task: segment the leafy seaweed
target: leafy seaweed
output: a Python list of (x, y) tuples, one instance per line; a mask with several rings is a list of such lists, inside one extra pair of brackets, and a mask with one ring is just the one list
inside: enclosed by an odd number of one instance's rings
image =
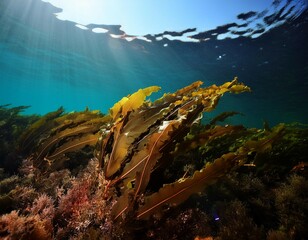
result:
[(6, 105), (1, 105), (0, 108), (0, 160), (1, 158), (0, 164), (0, 168), (4, 167), (7, 172), (16, 173), (19, 166), (21, 162), (21, 159), (17, 151), (19, 145), (17, 140), (29, 125), (38, 120), (39, 117), (36, 115), (32, 115), (26, 116), (21, 113), (29, 107), (27, 106), (23, 106), (11, 107), (9, 103)]
[(203, 169), (194, 173), (193, 177), (189, 178), (181, 179), (177, 182), (166, 185), (159, 190), (158, 192), (153, 194), (146, 198), (143, 206), (138, 210), (137, 217), (139, 219), (144, 219), (148, 218), (154, 214), (159, 212), (162, 208), (162, 207), (167, 205), (172, 206), (176, 206), (186, 200), (190, 195), (195, 193), (200, 192), (208, 185), (212, 184), (220, 177), (231, 170), (239, 161), (243, 161), (246, 155), (238, 155), (233, 153), (229, 153), (224, 155), (220, 158), (215, 160), (214, 163), (210, 164)]
[[(0, 169), (0, 213), (0, 234), (6, 238), (44, 238), (67, 239), (71, 238), (86, 239), (106, 238), (111, 239), (243, 239), (279, 239), (304, 239), (307, 234), (305, 226), (307, 191), (299, 191), (307, 188), (307, 125), (293, 124), (280, 124), (272, 128), (266, 123), (262, 129), (228, 125), (221, 126), (216, 124), (237, 112), (227, 112), (217, 116), (205, 126), (199, 122), (203, 114), (215, 108), (221, 96), (227, 92), (239, 93), (250, 89), (234, 80), (219, 86), (201, 87), (202, 82), (198, 81), (173, 93), (168, 93), (152, 103), (145, 98), (159, 87), (142, 89), (116, 103), (108, 115), (104, 116), (98, 111), (86, 111), (72, 113), (56, 112), (41, 117), (41, 120), (30, 126), (39, 116), (22, 116), (18, 113), (25, 107), (10, 108), (0, 105), (0, 131), (4, 148), (15, 155), (15, 146), (20, 142), (23, 160), (18, 176), (10, 176), (6, 169)], [(20, 141), (15, 140), (24, 131)]]
[(221, 122), (226, 121), (224, 120), (232, 116), (236, 115), (241, 114), (241, 113), (234, 111), (230, 111), (232, 112), (223, 112), (211, 120), (208, 125), (211, 126), (215, 125), (217, 122)]
[(44, 116), (28, 128), (22, 136), (20, 140), (21, 144), (21, 149), (25, 152), (31, 146), (33, 162), (34, 167), (38, 168), (43, 172), (50, 172), (64, 168), (64, 162), (70, 159), (67, 155), (67, 153), (74, 152), (79, 152), (87, 146), (93, 146), (89, 151), (93, 151), (95, 145), (99, 137), (100, 128), (104, 126), (107, 122), (111, 120), (109, 116), (104, 116), (99, 112), (86, 110), (82, 112), (76, 112), (65, 114), (63, 114), (64, 111), (61, 107), (58, 111), (50, 113)]
[[(110, 180), (109, 186), (118, 185), (121, 189), (121, 195), (117, 203), (114, 207), (113, 215), (117, 218), (123, 213), (138, 208), (138, 203), (139, 199), (147, 189), (153, 171), (157, 171), (163, 166), (171, 162), (177, 153), (176, 148), (185, 138), (189, 133), (193, 125), (199, 123), (203, 112), (211, 111), (215, 108), (221, 96), (226, 92), (237, 93), (251, 90), (248, 87), (238, 82), (236, 78), (235, 79), (220, 86), (213, 85), (206, 88), (200, 88), (202, 82), (198, 81), (172, 94), (166, 94), (159, 99), (153, 102), (145, 101), (145, 97), (159, 87), (153, 87), (147, 88), (146, 94), (142, 89), (127, 98), (124, 98), (109, 111), (115, 121), (107, 137), (102, 140), (102, 148), (99, 155), (101, 165), (104, 165), (104, 174), (106, 178)], [(210, 139), (216, 138), (222, 135), (235, 130), (235, 126), (233, 129), (229, 128), (211, 130), (211, 136), (204, 137), (202, 141), (194, 141), (198, 144), (203, 144)], [(179, 187), (174, 189), (183, 193), (183, 199), (188, 197), (196, 191), (184, 191)], [(202, 185), (206, 185), (206, 182), (199, 181)], [(175, 192), (172, 196), (177, 196)], [(137, 218), (140, 214), (135, 214)], [(141, 125), (141, 118), (143, 121)]]
[(151, 86), (153, 87), (143, 88), (145, 89), (140, 89), (136, 92), (133, 94), (126, 97), (124, 97), (118, 102), (110, 109), (110, 114), (114, 121), (115, 120), (121, 120), (123, 115), (124, 116), (130, 112), (140, 107), (144, 102), (146, 97), (159, 90), (160, 88), (156, 86)]
[(38, 141), (42, 134), (46, 132), (48, 130), (54, 127), (55, 127), (55, 123), (53, 120), (61, 115), (64, 111), (62, 107), (57, 110), (58, 111), (51, 112), (47, 114), (34, 123), (29, 127), (27, 129), (21, 136), (19, 142), (20, 140), (20, 151), (24, 153), (30, 153), (32, 150), (33, 146), (33, 142)]
[(163, 207), (178, 205), (195, 193), (200, 191), (234, 168), (243, 164), (251, 152), (261, 153), (269, 149), (274, 141), (282, 130), (274, 130), (263, 136), (257, 141), (247, 138), (231, 150), (224, 152), (211, 164), (207, 164), (192, 175), (188, 174), (172, 183), (168, 182), (163, 184), (157, 192), (148, 183), (155, 181), (154, 176), (186, 151), (190, 151), (197, 147), (205, 146), (218, 139), (235, 133), (246, 132), (245, 128), (241, 126), (213, 126), (218, 121), (222, 121), (226, 118), (238, 113), (230, 112), (222, 114), (212, 120), (201, 132), (193, 133), (193, 126), (199, 124), (203, 112), (213, 111), (221, 98), (226, 92), (239, 93), (251, 90), (250, 88), (239, 82), (235, 79), (220, 86), (213, 85), (205, 88), (201, 88), (202, 82), (198, 81), (173, 93), (164, 94), (161, 98), (153, 102), (145, 100), (147, 96), (161, 88), (154, 86), (141, 89), (131, 95), (123, 98), (111, 108), (108, 116), (103, 116), (97, 112), (86, 111), (63, 114), (62, 107), (57, 111), (44, 116), (30, 127), (21, 137), (21, 148), (28, 152), (31, 144), (33, 165), (45, 174), (67, 167), (66, 162), (77, 156), (69, 153), (82, 153), (90, 145), (92, 150), (96, 145), (96, 151), (94, 155), (98, 158), (108, 184), (105, 190), (106, 198), (111, 188), (119, 189), (119, 197), (111, 212), (115, 219), (124, 214), (137, 219), (146, 219), (154, 213), (159, 213)]

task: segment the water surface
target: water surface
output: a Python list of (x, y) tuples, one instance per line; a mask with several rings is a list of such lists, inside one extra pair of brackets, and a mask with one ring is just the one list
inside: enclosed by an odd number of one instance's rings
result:
[[(76, 27), (76, 23), (57, 19), (54, 14), (62, 10), (39, 0), (3, 0), (0, 4), (0, 75), (1, 85), (0, 104), (27, 105), (31, 106), (25, 113), (43, 114), (56, 109), (63, 105), (67, 111), (82, 110), (87, 106), (93, 109), (99, 109), (105, 112), (117, 101), (126, 95), (146, 86), (157, 85), (162, 86), (162, 92), (171, 92), (197, 80), (202, 80), (205, 85), (218, 84), (231, 80), (236, 76), (244, 83), (252, 88), (253, 92), (239, 95), (225, 95), (215, 112), (205, 116), (205, 122), (220, 111), (238, 111), (244, 114), (231, 119), (229, 123), (242, 123), (248, 126), (261, 126), (264, 119), (272, 125), (282, 122), (292, 122), (296, 121), (307, 123), (308, 118), (307, 103), (308, 78), (307, 43), (307, 4), (302, 1), (273, 1), (274, 12), (248, 12), (238, 15), (238, 23), (227, 23), (214, 29), (199, 32), (193, 27), (179, 31), (169, 31), (141, 36), (128, 36), (118, 25), (90, 24), (83, 29)], [(96, 33), (91, 30), (101, 28), (109, 30), (105, 33)], [(192, 42), (180, 41), (180, 36), (189, 36)], [(256, 28), (249, 28), (252, 22)]]

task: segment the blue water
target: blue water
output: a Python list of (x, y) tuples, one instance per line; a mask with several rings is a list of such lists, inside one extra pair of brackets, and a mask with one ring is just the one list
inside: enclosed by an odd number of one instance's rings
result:
[[(254, 92), (237, 95), (228, 95), (224, 96), (215, 112), (205, 115), (205, 122), (220, 111), (238, 111), (244, 114), (233, 118), (228, 121), (235, 124), (242, 123), (246, 125), (259, 127), (265, 119), (272, 125), (282, 122), (297, 122), (308, 123), (307, 97), (308, 89), (308, 44), (307, 5), (302, 0), (300, 12), (284, 14), (282, 7), (277, 9), (276, 15), (266, 16), (257, 13), (246, 21), (252, 20), (259, 16), (266, 27), (275, 25), (271, 30), (256, 38), (246, 37), (250, 30), (241, 33), (238, 25), (238, 32), (239, 38), (218, 40), (213, 33), (231, 32), (229, 25), (206, 32), (195, 34), (194, 38), (199, 40), (211, 37), (209, 41), (191, 42), (172, 41), (165, 38), (156, 42), (155, 37), (164, 35), (147, 36), (152, 42), (137, 40), (129, 42), (124, 39), (116, 39), (107, 34), (100, 34), (89, 31), (97, 25), (88, 26), (89, 30), (78, 29), (73, 22), (59, 20), (53, 15), (60, 10), (39, 0), (0, 0), (0, 105), (11, 103), (13, 106), (26, 105), (32, 106), (25, 111), (26, 114), (44, 114), (63, 106), (67, 111), (82, 110), (88, 107), (106, 112), (116, 102), (124, 96), (141, 88), (153, 85), (162, 86), (162, 92), (171, 92), (197, 80), (202, 80), (205, 85), (218, 84), (229, 81), (238, 76), (240, 81), (251, 87)], [(119, 33), (119, 26), (109, 26), (110, 32)], [(265, 29), (259, 26), (255, 31)], [(170, 32), (175, 35), (184, 33)], [(152, 99), (160, 95), (156, 94)]]

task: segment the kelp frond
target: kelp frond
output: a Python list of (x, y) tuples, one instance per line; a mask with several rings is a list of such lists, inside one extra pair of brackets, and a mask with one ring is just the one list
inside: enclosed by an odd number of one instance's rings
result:
[(136, 92), (130, 96), (124, 97), (111, 108), (109, 112), (114, 121), (115, 120), (116, 120), (122, 116), (124, 116), (129, 112), (140, 107), (144, 102), (147, 96), (151, 95), (152, 93), (157, 91), (160, 90), (160, 87), (154, 86), (151, 87), (145, 88), (144, 89), (140, 89)]
[[(104, 176), (111, 181), (109, 186), (118, 185), (122, 193), (116, 205), (114, 206), (113, 215), (117, 218), (123, 213), (132, 211), (129, 209), (136, 209), (138, 200), (146, 191), (153, 171), (157, 171), (164, 165), (169, 164), (176, 155), (180, 152), (177, 147), (186, 146), (188, 151), (195, 145), (202, 145), (211, 140), (230, 133), (234, 131), (239, 131), (241, 127), (214, 128), (203, 134), (201, 140), (193, 139), (185, 140), (191, 129), (194, 124), (199, 123), (203, 112), (207, 112), (213, 110), (216, 106), (221, 96), (227, 92), (236, 93), (250, 91), (250, 88), (238, 82), (236, 78), (235, 79), (220, 86), (213, 85), (205, 88), (201, 88), (202, 82), (198, 81), (188, 86), (173, 93), (165, 94), (159, 99), (153, 102), (145, 101), (146, 96), (160, 88), (152, 87), (146, 89), (142, 89), (118, 102), (109, 112), (113, 118), (114, 122), (107, 136), (102, 138), (101, 147), (97, 155), (104, 170)], [(188, 198), (194, 191), (183, 191), (180, 186), (178, 191), (182, 192), (183, 198)], [(140, 218), (147, 214), (139, 212), (135, 217)], [(229, 170), (226, 163), (225, 168), (220, 170), (225, 173)], [(208, 183), (200, 181), (200, 187)], [(215, 179), (223, 174), (215, 174)], [(241, 153), (243, 159), (246, 153)], [(214, 168), (219, 164), (214, 164)], [(227, 157), (230, 161), (231, 157)]]
[(155, 214), (158, 214), (162, 211), (163, 207), (170, 206), (174, 207), (185, 201), (189, 196), (195, 193), (201, 192), (205, 187), (214, 183), (218, 179), (223, 176), (228, 172), (241, 161), (242, 161), (246, 158), (245, 154), (228, 153), (215, 160), (213, 163), (209, 164), (198, 172), (197, 170), (191, 178), (181, 179), (174, 183), (168, 184), (162, 187), (158, 192), (151, 195), (145, 198), (143, 207), (142, 205), (136, 215), (137, 219), (146, 219)]
[(216, 107), (220, 98), (227, 92), (236, 93), (250, 91), (250, 88), (239, 82), (235, 79), (220, 86), (213, 85), (201, 89), (202, 82), (198, 81), (173, 93), (164, 94), (161, 98), (153, 102), (146, 100), (146, 96), (161, 89), (156, 86), (141, 89), (131, 95), (123, 98), (111, 108), (108, 115), (104, 116), (97, 112), (87, 110), (66, 114), (62, 108), (43, 117), (32, 125), (21, 137), (21, 149), (28, 152), (31, 145), (33, 163), (34, 167), (39, 168), (43, 173), (55, 171), (65, 167), (66, 162), (81, 155), (88, 146), (92, 151), (96, 145), (94, 156), (98, 158), (105, 177), (109, 182), (104, 194), (109, 194), (109, 188), (115, 187), (120, 191), (117, 201), (112, 210), (112, 214), (116, 220), (123, 214), (138, 219), (145, 219), (167, 207), (178, 205), (187, 199), (190, 195), (201, 191), (234, 168), (243, 164), (250, 153), (266, 151), (281, 133), (283, 126), (261, 135), (258, 141), (247, 138), (228, 152), (228, 149), (212, 162), (207, 164), (192, 175), (164, 185), (156, 192), (151, 189), (152, 173), (161, 171), (180, 155), (185, 155), (187, 151), (191, 151), (198, 147), (205, 146), (220, 138), (247, 131), (243, 126), (213, 126), (218, 121), (222, 121), (238, 112), (226, 112), (213, 119), (210, 124), (197, 133), (193, 133), (192, 127), (199, 123), (203, 113), (211, 111)]
[(51, 172), (63, 168), (63, 163), (70, 158), (65, 154), (75, 152), (80, 152), (85, 146), (92, 146), (92, 152), (99, 137), (99, 131), (105, 124), (111, 120), (110, 116), (103, 116), (100, 112), (87, 110), (80, 112), (75, 112), (64, 114), (63, 108), (61, 108), (55, 112), (50, 113), (44, 116), (27, 129), (20, 139), (21, 145), (20, 147), (22, 152), (27, 152), (31, 146), (33, 162), (34, 167), (38, 168), (43, 172)]
[(26, 130), (21, 136), (19, 140), (20, 144), (20, 151), (24, 153), (29, 153), (31, 152), (33, 147), (33, 143), (38, 141), (42, 134), (49, 130), (50, 129), (51, 129), (56, 126), (55, 125), (54, 119), (60, 116), (64, 111), (63, 107), (62, 107), (57, 110), (53, 112), (51, 112), (42, 117), (37, 121), (30, 126)]

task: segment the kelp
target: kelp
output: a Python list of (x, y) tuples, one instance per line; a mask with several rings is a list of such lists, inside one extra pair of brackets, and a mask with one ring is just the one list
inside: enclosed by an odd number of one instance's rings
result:
[[(213, 140), (235, 132), (245, 131), (244, 126), (221, 126), (207, 127), (201, 132), (195, 135), (191, 131), (192, 127), (200, 122), (203, 112), (213, 111), (222, 95), (228, 92), (240, 93), (251, 89), (235, 79), (220, 86), (213, 85), (205, 88), (201, 88), (202, 82), (198, 81), (173, 93), (164, 94), (161, 98), (153, 102), (145, 101), (145, 97), (160, 87), (155, 86), (140, 90), (134, 94), (123, 99), (110, 110), (111, 115), (114, 121), (107, 135), (101, 138), (96, 155), (99, 159), (105, 177), (109, 182), (104, 194), (108, 195), (109, 188), (113, 186), (120, 190), (120, 196), (113, 208), (112, 214), (116, 220), (120, 215), (133, 216), (138, 219), (144, 219), (156, 212), (165, 204), (177, 205), (186, 199), (192, 194), (201, 190), (225, 174), (245, 160), (248, 154), (254, 151), (263, 151), (268, 148), (263, 145), (270, 145), (272, 141), (253, 143), (247, 140), (244, 147), (239, 147), (233, 152), (226, 153), (216, 160), (213, 164), (195, 172), (194, 175), (168, 185), (150, 196), (149, 181), (156, 181), (151, 179), (153, 172), (161, 171), (162, 167), (168, 165), (179, 155), (196, 147), (205, 145)], [(237, 113), (238, 112), (230, 112), (217, 117), (211, 125)], [(271, 135), (269, 139), (275, 139)]]
[(182, 142), (178, 143), (176, 149), (175, 154), (177, 154), (184, 153), (188, 151), (196, 148), (203, 145), (208, 144), (213, 140), (216, 140), (227, 135), (231, 135), (234, 133), (238, 134), (246, 132), (246, 128), (244, 126), (240, 125), (234, 126), (230, 125), (222, 126), (217, 125), (212, 128), (208, 129), (206, 126), (204, 130), (203, 130), (194, 134), (188, 134)]
[(157, 192), (145, 198), (143, 207), (142, 205), (136, 215), (137, 219), (146, 219), (155, 214), (159, 214), (162, 210), (163, 206), (176, 206), (183, 202), (192, 194), (200, 192), (208, 185), (213, 184), (216, 180), (222, 176), (227, 172), (231, 171), (231, 169), (241, 161), (245, 160), (246, 154), (242, 154), (228, 153), (215, 160), (215, 161), (199, 171), (196, 171), (192, 177), (178, 180), (178, 181), (164, 186)]
[(25, 129), (34, 122), (38, 120), (39, 117), (36, 115), (30, 115), (26, 116), (21, 113), (29, 106), (19, 106), (13, 107), (9, 104), (0, 106), (0, 160), (1, 158), (0, 164), (0, 168), (4, 167), (7, 171), (12, 173), (17, 171), (17, 169), (20, 164), (21, 160), (17, 152), (18, 144), (18, 139)]
[(55, 126), (55, 122), (53, 120), (61, 115), (64, 111), (63, 107), (60, 107), (59, 109), (53, 112), (51, 112), (45, 115), (38, 120), (26, 129), (26, 130), (21, 136), (19, 140), (19, 148), (20, 152), (25, 153), (31, 153), (33, 149), (33, 142), (37, 142), (43, 133), (44, 133)]
[[(272, 133), (268, 134), (267, 136), (257, 140), (249, 140), (235, 152), (231, 152), (224, 154), (213, 162), (205, 165), (202, 169), (197, 171), (190, 177), (182, 178), (175, 182), (170, 184), (166, 184), (155, 193), (146, 197), (142, 201), (143, 203), (139, 208), (136, 214), (136, 219), (147, 219), (151, 216), (160, 215), (162, 211), (170, 207), (174, 207), (182, 203), (192, 194), (200, 192), (208, 186), (216, 182), (220, 178), (233, 169), (243, 165), (247, 160), (249, 154), (253, 152), (259, 153), (263, 153), (269, 150), (274, 142), (282, 137), (284, 130), (284, 125), (282, 124), (274, 128)], [(128, 205), (119, 213), (119, 206), (116, 205), (116, 212), (114, 212), (116, 218), (130, 207)], [(119, 205), (125, 203), (120, 198)], [(129, 200), (125, 194), (124, 199), (126, 198)]]
[[(228, 92), (239, 93), (250, 89), (235, 80), (222, 85), (202, 88), (202, 82), (198, 81), (173, 93), (167, 93), (157, 100), (152, 102), (146, 99), (157, 87), (142, 89), (124, 98), (110, 110), (109, 115), (104, 116), (97, 111), (86, 110), (81, 112), (50, 114), (42, 120), (29, 127), (24, 133), (20, 141), (23, 160), (18, 177), (7, 179), (6, 169), (0, 169), (0, 178), (2, 185), (0, 200), (2, 204), (0, 218), (3, 236), (8, 237), (16, 236), (14, 231), (28, 227), (30, 221), (41, 226), (44, 222), (47, 235), (57, 239), (80, 238), (91, 238), (168, 239), (181, 238), (194, 239), (210, 236), (216, 239), (233, 236), (239, 237), (247, 236), (247, 227), (253, 229), (253, 236), (257, 239), (263, 238), (273, 230), (283, 232), (288, 237), (302, 238), (307, 235), (302, 216), (292, 212), (305, 212), (306, 191), (296, 191), (307, 186), (307, 125), (289, 124), (282, 124), (272, 127), (267, 123), (264, 129), (246, 128), (241, 125), (234, 126), (223, 123), (226, 118), (233, 116), (237, 112), (225, 112), (202, 124), (200, 122), (201, 117), (215, 108), (221, 96)], [(8, 121), (9, 116), (0, 121), (0, 127), (19, 119), (22, 108), (11, 111), (14, 117)], [(23, 129), (39, 117), (21, 119)], [(289, 204), (285, 205), (287, 201), (295, 203), (290, 214)], [(290, 175), (294, 180), (289, 184), (284, 184)], [(0, 106), (0, 115), (4, 116), (9, 110), (2, 111)], [(291, 217), (292, 221), (284, 221), (286, 214)], [(4, 142), (8, 142), (1, 130)], [(6, 230), (14, 226), (12, 233)], [(191, 198), (194, 193), (200, 195)], [(185, 202), (182, 207), (176, 207)], [(242, 225), (243, 219), (247, 224)]]
[(126, 97), (124, 97), (118, 102), (110, 109), (110, 114), (114, 121), (115, 120), (123, 118), (120, 116), (124, 116), (129, 112), (141, 106), (144, 102), (147, 96), (151, 95), (154, 92), (158, 91), (161, 87), (153, 86), (151, 87), (146, 88), (142, 89), (139, 89), (138, 91), (133, 94)]
[(10, 103), (5, 105), (0, 105), (0, 136), (3, 142), (4, 141), (12, 141), (16, 142), (16, 138), (20, 136), (20, 135), (25, 129), (29, 125), (38, 120), (38, 116), (34, 115), (27, 116), (23, 116), (21, 113), (26, 109), (30, 107), (28, 106), (24, 106), (10, 107)]
[[(192, 119), (197, 120), (201, 117), (200, 114), (204, 111), (209, 111), (214, 109), (220, 97), (226, 92), (232, 92), (236, 93), (242, 91), (249, 91), (250, 89), (246, 86), (237, 82), (236, 78), (232, 82), (228, 82), (218, 88), (215, 84), (208, 88), (198, 88), (203, 83), (200, 81), (196, 82), (172, 94), (165, 94), (162, 98), (157, 100), (153, 103), (149, 102), (142, 102), (136, 97), (132, 98), (132, 96), (137, 96), (141, 92), (140, 100), (144, 100), (143, 90), (140, 90), (129, 98), (124, 98), (110, 110), (112, 116), (113, 114), (117, 120), (112, 127), (109, 135), (103, 142), (102, 146), (112, 146), (112, 151), (106, 147), (103, 147), (99, 157), (102, 164), (105, 160), (106, 155), (108, 159), (105, 164), (105, 175), (108, 179), (119, 170), (130, 152), (130, 146), (136, 141), (134, 148), (138, 145), (138, 140), (147, 137), (151, 134), (159, 131), (160, 127), (166, 126), (170, 120), (177, 118), (177, 119), (186, 118), (189, 110), (193, 116)], [(130, 131), (130, 127), (136, 126), (134, 123), (139, 114), (147, 116), (151, 116), (151, 120), (148, 124), (136, 125), (146, 130)], [(123, 105), (123, 99), (125, 99), (125, 104), (131, 108), (126, 107), (124, 113), (119, 106)], [(153, 116), (153, 108), (158, 113)], [(138, 109), (138, 114), (130, 115)], [(158, 90), (156, 86), (148, 88)], [(191, 129), (188, 123), (187, 130)], [(117, 118), (118, 115), (122, 118)]]
[(241, 114), (242, 115), (241, 113), (235, 111), (232, 111), (228, 112), (223, 112), (212, 119), (207, 126), (209, 126), (207, 127), (213, 126), (218, 122), (222, 122), (226, 120), (228, 118), (232, 116)]
[(90, 152), (92, 152), (99, 137), (99, 131), (107, 122), (111, 120), (110, 116), (104, 116), (98, 111), (91, 111), (87, 109), (81, 112), (64, 113), (63, 107), (54, 112), (48, 113), (28, 128), (20, 138), (20, 148), (22, 153), (27, 152), (30, 145), (32, 154), (30, 156), (33, 160), (33, 166), (39, 169), (42, 173), (51, 172), (63, 168), (65, 161), (70, 159), (66, 154), (73, 152), (80, 152), (87, 146), (92, 146)]
[[(157, 191), (150, 188), (149, 183), (155, 181), (152, 177), (154, 172), (160, 172), (169, 165), (179, 156), (200, 146), (205, 146), (218, 139), (236, 133), (246, 132), (244, 126), (213, 126), (217, 121), (221, 121), (230, 116), (237, 114), (237, 112), (228, 112), (221, 114), (215, 118), (199, 132), (192, 131), (193, 127), (199, 124), (204, 112), (212, 111), (216, 106), (220, 98), (227, 92), (238, 93), (250, 91), (250, 88), (239, 82), (235, 79), (220, 86), (213, 85), (202, 89), (202, 82), (198, 81), (175, 92), (165, 94), (160, 98), (153, 102), (146, 100), (147, 96), (159, 90), (158, 85), (142, 89), (122, 99), (111, 108), (108, 116), (103, 116), (99, 112), (86, 110), (82, 112), (76, 112), (65, 114), (63, 108), (44, 116), (32, 125), (20, 138), (22, 152), (32, 151), (33, 166), (39, 169), (43, 173), (48, 173), (64, 168), (67, 161), (73, 156), (81, 155), (83, 151), (90, 152), (86, 147), (96, 148), (94, 155), (98, 158), (106, 180), (110, 181), (105, 191), (105, 195), (109, 194), (109, 189), (113, 187), (120, 190), (117, 202), (113, 207), (112, 214), (116, 220), (122, 214), (132, 216), (137, 219), (145, 219), (157, 212), (167, 205), (178, 205), (188, 198), (191, 194), (201, 191), (208, 185), (214, 182), (226, 173), (245, 162), (248, 154), (252, 152), (263, 152), (270, 148), (273, 141), (280, 131), (271, 131), (260, 137), (259, 141), (247, 139), (240, 145), (235, 147), (233, 151), (226, 151), (212, 163), (206, 165), (191, 175), (171, 183), (166, 184)], [(262, 140), (263, 137), (269, 140)]]
[[(178, 205), (187, 199), (191, 195), (200, 191), (246, 161), (248, 155), (253, 152), (260, 153), (268, 150), (275, 139), (279, 137), (282, 130), (273, 130), (259, 135), (258, 141), (250, 139), (246, 129), (242, 126), (215, 126), (216, 122), (224, 120), (238, 112), (225, 112), (216, 117), (207, 125), (198, 131), (193, 131), (194, 127), (199, 125), (204, 112), (212, 111), (217, 105), (221, 97), (226, 93), (240, 93), (250, 91), (250, 88), (241, 83), (236, 78), (219, 86), (214, 85), (202, 88), (202, 81), (197, 81), (173, 93), (166, 93), (160, 98), (153, 102), (146, 100), (148, 96), (161, 89), (157, 86), (140, 89), (131, 95), (123, 98), (111, 108), (108, 115), (104, 116), (98, 112), (86, 110), (82, 112), (76, 112), (65, 114), (62, 108), (44, 116), (32, 125), (20, 138), (21, 152), (31, 152), (30, 157), (33, 161), (33, 166), (37, 168), (43, 173), (48, 173), (68, 167), (66, 163), (74, 161), (82, 161), (82, 154), (89, 154), (95, 148), (94, 156), (99, 159), (99, 164), (103, 171), (104, 177), (108, 182), (104, 192), (105, 198), (116, 198), (117, 200), (112, 209), (112, 215), (116, 220), (121, 216), (128, 216), (135, 219), (146, 219), (154, 214), (158, 214), (165, 208)], [(241, 139), (241, 143), (224, 152), (213, 160), (191, 174), (185, 174), (184, 177), (163, 183), (160, 187), (152, 188), (151, 184), (155, 181), (155, 176), (162, 176), (162, 172), (180, 156), (199, 147), (204, 147), (219, 139), (228, 136), (235, 136), (246, 133), (247, 139)], [(113, 192), (118, 191), (118, 198)]]

